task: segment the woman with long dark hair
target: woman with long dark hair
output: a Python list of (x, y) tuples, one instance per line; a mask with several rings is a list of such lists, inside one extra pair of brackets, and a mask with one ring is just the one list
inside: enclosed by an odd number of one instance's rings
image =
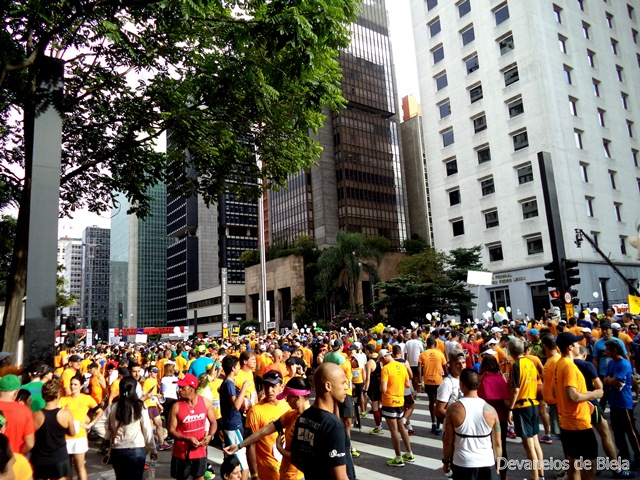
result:
[(101, 419), (96, 425), (96, 430), (110, 440), (110, 462), (113, 466), (117, 480), (139, 480), (143, 478), (146, 456), (149, 452), (151, 460), (157, 460), (157, 454), (152, 427), (148, 411), (143, 401), (139, 399), (136, 393), (137, 381), (132, 377), (125, 377), (120, 381), (119, 396), (116, 402), (109, 406)]

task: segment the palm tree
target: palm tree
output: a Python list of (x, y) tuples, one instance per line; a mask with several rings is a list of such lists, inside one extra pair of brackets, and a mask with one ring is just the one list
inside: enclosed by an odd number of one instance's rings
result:
[[(355, 311), (356, 303), (357, 287), (363, 270), (373, 278), (376, 273), (376, 267), (381, 263), (382, 255), (379, 250), (366, 244), (362, 235), (358, 233), (339, 232), (336, 237), (337, 245), (324, 250), (320, 256), (318, 262), (319, 273), (318, 278), (320, 285), (322, 297), (327, 298), (331, 296), (338, 287), (344, 287), (349, 295), (349, 303), (351, 311)], [(374, 266), (371, 261), (375, 262)]]

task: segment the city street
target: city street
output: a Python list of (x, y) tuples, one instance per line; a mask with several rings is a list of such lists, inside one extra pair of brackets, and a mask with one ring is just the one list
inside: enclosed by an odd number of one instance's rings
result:
[[(375, 426), (372, 418), (364, 419), (362, 431), (352, 430), (352, 441), (362, 455), (354, 460), (357, 478), (363, 480), (389, 480), (401, 478), (405, 480), (423, 480), (438, 479), (442, 480), (446, 478), (442, 470), (442, 456), (441, 439), (430, 433), (431, 427), (427, 401), (421, 397), (417, 402), (412, 421), (416, 434), (410, 437), (413, 451), (417, 461), (402, 468), (393, 468), (386, 465), (386, 460), (392, 457), (391, 441), (387, 429), (383, 435), (371, 435), (367, 432)], [(93, 447), (91, 452), (87, 454), (89, 479), (115, 479), (111, 466), (101, 465), (102, 456), (96, 454)], [(170, 479), (170, 452), (159, 452), (159, 458), (156, 470), (156, 479)], [(554, 443), (550, 445), (542, 444), (545, 459), (552, 459), (557, 463), (563, 459), (562, 448), (559, 440), (554, 438)], [(510, 459), (522, 460), (526, 457), (518, 439), (506, 442)], [(215, 466), (216, 478), (219, 478), (218, 468), (224, 456), (220, 450), (210, 447), (208, 453), (209, 462)], [(519, 469), (508, 473), (509, 480), (521, 480), (531, 478), (527, 471)], [(545, 472), (545, 477), (549, 480), (560, 474), (558, 470)], [(601, 478), (610, 478), (611, 474), (605, 473)]]

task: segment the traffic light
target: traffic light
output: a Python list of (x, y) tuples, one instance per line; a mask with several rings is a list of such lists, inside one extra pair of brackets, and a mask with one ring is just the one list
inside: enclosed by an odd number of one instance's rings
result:
[(576, 285), (580, 283), (578, 264), (578, 261), (568, 260), (564, 259), (563, 263), (566, 274), (567, 282), (567, 287), (570, 288), (574, 285)]
[(558, 290), (553, 290), (549, 292), (551, 298), (550, 302), (552, 306), (557, 306), (559, 307), (563, 305), (563, 300), (560, 298), (561, 296)]
[(555, 261), (551, 263), (544, 266), (544, 270), (546, 271), (545, 276), (548, 280), (545, 285), (550, 288), (561, 289), (561, 274), (559, 266)]
[(572, 297), (572, 304), (575, 306), (579, 305), (580, 301), (578, 297), (578, 290), (574, 289), (572, 289), (569, 291)]

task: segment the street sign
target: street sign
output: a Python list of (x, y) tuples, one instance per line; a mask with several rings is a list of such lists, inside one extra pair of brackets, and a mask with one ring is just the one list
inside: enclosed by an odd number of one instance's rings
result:
[(565, 304), (571, 304), (572, 302), (572, 297), (571, 293), (567, 291), (567, 292), (564, 293), (564, 298)]
[(276, 327), (276, 322), (267, 322), (267, 329), (275, 329)]
[(573, 304), (565, 304), (566, 318), (568, 322), (568, 319), (573, 318), (575, 317), (575, 313)]

